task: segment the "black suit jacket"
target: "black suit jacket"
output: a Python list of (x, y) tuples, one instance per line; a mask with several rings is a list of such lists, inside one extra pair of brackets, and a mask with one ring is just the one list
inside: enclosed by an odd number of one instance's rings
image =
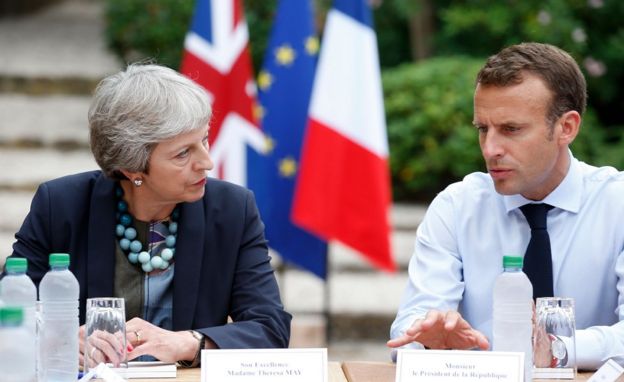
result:
[[(204, 197), (198, 202), (181, 204), (175, 258), (175, 271), (173, 283), (173, 330), (196, 329), (209, 337), (221, 348), (251, 348), (288, 347), (291, 316), (283, 310), (264, 235), (264, 229), (252, 193), (241, 187), (214, 179), (208, 179)], [(56, 179), (40, 185), (33, 199), (30, 211), (17, 234), (12, 256), (25, 257), (29, 262), (28, 273), (37, 286), (48, 269), (48, 254), (55, 252), (69, 253), (71, 258), (70, 268), (80, 283), (80, 322), (84, 323), (86, 298), (113, 296), (116, 240), (115, 234), (116, 212), (114, 189), (115, 183), (97, 170)], [(227, 324), (228, 315), (234, 323)]]

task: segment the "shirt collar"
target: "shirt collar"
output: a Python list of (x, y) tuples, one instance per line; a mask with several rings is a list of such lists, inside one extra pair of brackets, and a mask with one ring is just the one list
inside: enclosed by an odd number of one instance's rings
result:
[[(583, 178), (579, 162), (568, 149), (570, 160), (568, 172), (562, 182), (548, 195), (540, 202), (546, 203), (555, 207), (575, 213), (580, 210), (583, 188)], [(536, 202), (525, 198), (519, 194), (512, 195), (502, 195), (507, 212), (527, 204)]]

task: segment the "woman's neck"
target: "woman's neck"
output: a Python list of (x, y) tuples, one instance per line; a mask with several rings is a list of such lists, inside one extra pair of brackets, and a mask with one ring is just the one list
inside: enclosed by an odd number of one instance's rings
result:
[(135, 219), (146, 222), (164, 220), (170, 215), (175, 207), (175, 203), (156, 202), (150, 194), (148, 189), (144, 187), (134, 187), (129, 180), (121, 180), (120, 184), (124, 192), (124, 199), (128, 204), (129, 212), (133, 215)]

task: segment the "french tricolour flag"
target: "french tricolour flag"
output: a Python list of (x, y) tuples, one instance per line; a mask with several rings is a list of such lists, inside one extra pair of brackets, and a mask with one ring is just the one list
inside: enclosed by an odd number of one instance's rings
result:
[(389, 208), (391, 200), (387, 139), (376, 36), (372, 26), (372, 15), (366, 0), (335, 0), (333, 9), (328, 13), (323, 41), (311, 98), (308, 127), (303, 146), (300, 172), (297, 182), (292, 215), (295, 223), (327, 240), (337, 240), (361, 253), (375, 266), (391, 272), (395, 267), (390, 248)]

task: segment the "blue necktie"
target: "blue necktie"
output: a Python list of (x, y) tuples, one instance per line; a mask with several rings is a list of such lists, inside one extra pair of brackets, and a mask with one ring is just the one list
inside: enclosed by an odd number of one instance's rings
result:
[(533, 286), (533, 295), (534, 299), (541, 297), (553, 297), (553, 278), (551, 249), (549, 235), (547, 229), (547, 212), (554, 207), (544, 203), (538, 204), (528, 204), (520, 207), (531, 229), (531, 238), (526, 250), (524, 258), (523, 270), (527, 275)]

